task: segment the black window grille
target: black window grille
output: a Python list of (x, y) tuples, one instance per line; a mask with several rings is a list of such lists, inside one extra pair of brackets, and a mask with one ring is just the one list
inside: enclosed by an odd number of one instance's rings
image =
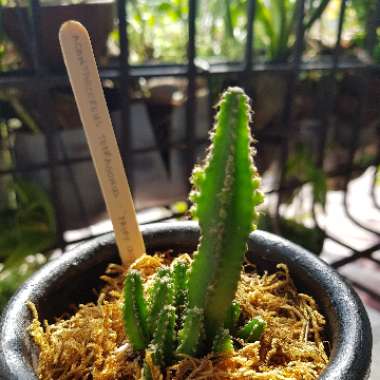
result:
[[(314, 61), (303, 60), (305, 37), (305, 0), (296, 1), (296, 21), (295, 41), (291, 58), (285, 63), (264, 63), (256, 59), (253, 48), (255, 39), (254, 28), (256, 13), (256, 0), (247, 0), (247, 20), (246, 41), (243, 60), (238, 62), (226, 62), (203, 65), (197, 63), (196, 39), (197, 35), (196, 24), (198, 0), (188, 0), (188, 13), (187, 64), (153, 64), (131, 65), (129, 59), (127, 0), (117, 0), (116, 5), (120, 50), (118, 61), (100, 69), (102, 80), (110, 79), (118, 83), (121, 127), (117, 137), (132, 189), (136, 191), (136, 171), (132, 160), (136, 156), (159, 151), (163, 155), (174, 150), (180, 152), (184, 158), (183, 170), (185, 183), (196, 159), (198, 146), (205, 144), (205, 138), (199, 138), (196, 133), (195, 117), (197, 110), (196, 92), (198, 78), (203, 78), (210, 95), (215, 78), (223, 78), (224, 83), (236, 83), (252, 92), (247, 83), (254, 83), (255, 76), (265, 73), (271, 74), (286, 73), (284, 105), (279, 124), (280, 128), (274, 131), (262, 130), (255, 132), (260, 145), (268, 142), (279, 149), (277, 160), (280, 170), (274, 187), (268, 190), (268, 194), (277, 194), (275, 215), (279, 216), (280, 207), (289, 189), (303, 186), (302, 180), (291, 184), (287, 180), (287, 167), (290, 143), (297, 132), (294, 127), (293, 118), (297, 88), (301, 75), (308, 73), (320, 73), (322, 78), (319, 85), (319, 100), (317, 110), (318, 128), (314, 137), (316, 150), (313, 158), (317, 167), (323, 170), (325, 164), (327, 137), (330, 131), (330, 120), (335, 109), (338, 86), (337, 78), (340, 73), (350, 73), (358, 76), (358, 111), (346, 138), (348, 154), (340, 168), (327, 173), (328, 178), (340, 177), (343, 181), (344, 199), (343, 205), (346, 215), (358, 228), (366, 230), (378, 238), (380, 232), (358, 220), (351, 212), (348, 202), (348, 185), (354, 174), (363, 169), (354, 159), (357, 151), (369, 105), (369, 84), (374, 75), (379, 75), (379, 65), (370, 60), (350, 62), (341, 59), (342, 49), (342, 34), (346, 12), (347, 0), (341, 0), (335, 46), (330, 60)], [(39, 0), (30, 0), (30, 13), (19, 13), (20, 22), (27, 24), (29, 47), (32, 63), (31, 68), (0, 73), (0, 85), (2, 89), (27, 89), (35, 94), (36, 104), (45, 113), (41, 127), (45, 139), (47, 161), (8, 168), (0, 170), (0, 175), (20, 175), (42, 171), (49, 172), (50, 192), (55, 211), (57, 226), (57, 246), (65, 247), (62, 196), (62, 192), (66, 191), (60, 184), (58, 171), (65, 168), (73, 184), (84, 223), (89, 223), (74, 173), (75, 166), (91, 160), (88, 155), (74, 158), (65, 155), (59, 135), (51, 92), (56, 86), (68, 86), (68, 81), (64, 72), (52, 72), (42, 58), (44, 49), (42, 35), (49, 32), (41, 27), (41, 5)], [(183, 133), (181, 138), (165, 140), (165, 148), (156, 144), (135, 148), (133, 130), (139, 127), (131, 122), (131, 87), (139, 78), (177, 77), (186, 79), (187, 86)], [(366, 258), (380, 264), (373, 254), (380, 249), (380, 242), (362, 251), (348, 245), (339, 237), (326, 232), (325, 236), (352, 251), (350, 256), (333, 263), (333, 267), (340, 267), (359, 258)], [(366, 39), (368, 53), (372, 53), (376, 43), (378, 28), (380, 24), (380, 1), (377, 1), (375, 14), (368, 28)], [(379, 210), (379, 203), (375, 195), (377, 170), (369, 192), (374, 207)], [(378, 167), (380, 163), (379, 134), (377, 134), (377, 150), (373, 159), (365, 167), (372, 165)], [(211, 122), (213, 115), (213, 97), (208, 95), (208, 117)], [(313, 220), (319, 225), (315, 212), (315, 198), (312, 208)]]

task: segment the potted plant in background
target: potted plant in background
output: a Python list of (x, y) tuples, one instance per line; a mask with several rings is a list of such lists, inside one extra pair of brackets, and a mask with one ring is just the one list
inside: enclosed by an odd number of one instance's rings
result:
[[(66, 322), (62, 319), (44, 330), (39, 323), (36, 309), (42, 318), (51, 320), (66, 310), (69, 304), (80, 304), (89, 300), (92, 285), (99, 288), (98, 279), (108, 264), (117, 258), (112, 235), (95, 240), (63, 258), (48, 265), (25, 285), (5, 312), (1, 324), (0, 374), (10, 379), (36, 379), (36, 369), (42, 376), (69, 375), (74, 367), (78, 377), (91, 376), (95, 379), (124, 377), (131, 378), (160, 379), (164, 373), (177, 379), (187, 378), (198, 373), (207, 378), (254, 378), (255, 374), (268, 373), (276, 380), (288, 376), (301, 379), (306, 375), (311, 379), (364, 379), (368, 373), (370, 361), (371, 335), (368, 319), (360, 300), (333, 270), (305, 250), (270, 234), (254, 233), (249, 236), (247, 259), (256, 266), (257, 272), (246, 269), (244, 274), (240, 274), (251, 224), (257, 217), (256, 206), (262, 202), (257, 173), (252, 163), (248, 125), (249, 119), (247, 100), (240, 89), (229, 89), (223, 97), (212, 138), (213, 144), (203, 168), (195, 167), (192, 178), (194, 187), (191, 197), (194, 203), (193, 213), (199, 220), (201, 235), (197, 252), (191, 260), (186, 254), (172, 260), (180, 252), (193, 252), (199, 237), (199, 227), (190, 223), (174, 223), (146, 226), (143, 231), (148, 252), (161, 251), (162, 255), (143, 256), (128, 269), (112, 265), (104, 278), (108, 284), (103, 288), (97, 303), (81, 306)], [(298, 288), (316, 298), (322, 313), (327, 319), (326, 334), (331, 350), (327, 360), (322, 337), (324, 320), (312, 298), (298, 293), (289, 277), (293, 278)], [(265, 269), (272, 272), (279, 263), (285, 264), (278, 274), (263, 274)], [(27, 306), (26, 301), (34, 303), (34, 321)], [(31, 341), (30, 330), (41, 351)], [(270, 292), (265, 297), (260, 286)], [(124, 297), (122, 285), (125, 279)], [(304, 307), (306, 315), (299, 311)]]
[[(46, 261), (46, 257), (41, 254), (55, 245), (56, 239), (55, 217), (52, 204), (46, 192), (35, 182), (20, 179), (11, 174), (1, 174), (0, 180), (0, 310), (2, 310), (17, 288), (37, 269)], [(0, 169), (5, 171), (10, 170), (15, 166), (12, 150), (14, 142), (14, 134), (21, 123), (17, 116), (25, 122), (33, 124), (11, 91), (3, 91), (0, 96)], [(14, 114), (16, 108), (19, 115)]]
[(7, 184), (6, 193), (10, 196), (12, 196), (13, 202), (0, 208), (0, 225), (1, 229), (0, 236), (0, 311), (2, 311), (9, 299), (20, 285), (35, 271), (46, 262), (46, 256), (41, 254), (54, 247), (56, 240), (55, 217), (52, 205), (50, 200), (46, 193), (37, 185), (27, 181), (18, 180), (14, 180)]

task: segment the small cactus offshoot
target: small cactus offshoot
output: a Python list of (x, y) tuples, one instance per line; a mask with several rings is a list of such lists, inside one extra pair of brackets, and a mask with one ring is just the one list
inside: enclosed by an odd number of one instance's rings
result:
[(255, 318), (253, 319), (252, 319), (242, 327), (239, 331), (237, 335), (241, 338), (250, 343), (254, 342), (260, 339), (260, 338), (264, 331), (266, 327), (266, 323), (263, 319), (259, 318)]
[(155, 275), (153, 283), (147, 292), (147, 301), (143, 296), (141, 276), (135, 271), (128, 272), (125, 283), (124, 317), (126, 333), (133, 347), (137, 351), (145, 349), (153, 359), (154, 365), (163, 368), (184, 355), (199, 356), (212, 352), (216, 354), (228, 354), (234, 350), (232, 336), (250, 342), (259, 339), (265, 328), (265, 322), (258, 318), (239, 328), (241, 313), (240, 306), (234, 300), (246, 249), (249, 233), (255, 229), (258, 215), (256, 207), (263, 202), (263, 195), (259, 189), (260, 179), (253, 163), (253, 152), (249, 125), (251, 112), (248, 98), (240, 88), (230, 88), (222, 95), (214, 128), (211, 134), (211, 145), (204, 165), (195, 167), (192, 177), (193, 189), (189, 197), (193, 203), (192, 216), (199, 221), (201, 237), (191, 265), (183, 261), (174, 261), (171, 268), (163, 267)]

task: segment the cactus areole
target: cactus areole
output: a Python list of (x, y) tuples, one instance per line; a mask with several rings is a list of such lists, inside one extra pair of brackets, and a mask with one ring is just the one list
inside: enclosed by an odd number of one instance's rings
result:
[[(211, 144), (204, 164), (194, 168), (191, 180), (193, 187), (190, 196), (193, 206), (191, 210), (193, 218), (199, 221), (201, 236), (190, 267), (179, 261), (173, 263), (171, 268), (164, 269), (156, 274), (152, 287), (149, 292), (149, 298), (146, 302), (142, 294), (141, 280), (137, 271), (130, 271), (127, 275), (125, 286), (124, 320), (126, 332), (135, 350), (145, 349), (151, 353), (155, 364), (159, 366), (168, 365), (174, 358), (182, 355), (199, 356), (212, 352), (221, 353), (233, 350), (231, 335), (234, 331), (232, 314), (240, 313), (239, 306), (233, 303), (244, 258), (248, 236), (254, 230), (258, 215), (256, 207), (263, 202), (263, 195), (259, 189), (260, 179), (253, 161), (254, 151), (251, 146), (253, 141), (250, 132), (251, 111), (248, 98), (241, 88), (233, 87), (227, 89), (221, 98), (214, 128), (211, 133)], [(259, 337), (264, 325), (253, 321), (250, 326), (262, 326), (255, 332), (245, 332), (252, 339), (253, 334)], [(145, 373), (145, 377), (149, 378), (149, 374)], [(144, 372), (148, 372), (146, 365)]]

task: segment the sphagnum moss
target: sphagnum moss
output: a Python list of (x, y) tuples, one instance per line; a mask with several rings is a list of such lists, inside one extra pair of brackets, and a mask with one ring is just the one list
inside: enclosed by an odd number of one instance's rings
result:
[[(139, 351), (132, 349), (130, 339), (125, 333), (122, 309), (124, 298), (123, 285), (127, 269), (112, 263), (102, 278), (106, 283), (99, 295), (97, 302), (83, 305), (70, 317), (65, 316), (51, 324), (40, 324), (36, 309), (31, 305), (35, 319), (29, 329), (39, 349), (38, 375), (40, 379), (56, 379), (65, 380), (82, 379), (105, 380), (141, 380), (145, 360), (147, 369), (152, 372), (152, 380), (225, 380), (229, 379), (242, 380), (258, 379), (263, 380), (316, 380), (329, 361), (324, 348), (323, 338), (324, 318), (318, 311), (315, 301), (310, 297), (296, 291), (285, 265), (279, 265), (276, 273), (259, 276), (256, 271), (242, 271), (234, 301), (239, 304), (240, 313), (233, 334), (238, 335), (240, 330), (251, 320), (260, 317), (266, 321), (267, 326), (262, 335), (260, 340), (250, 343), (239, 338), (234, 339), (233, 351), (227, 355), (211, 354), (200, 357), (186, 356), (180, 357), (179, 361), (162, 368), (154, 364), (156, 360), (151, 350)], [(152, 256), (144, 256), (132, 265), (132, 269), (139, 270), (143, 282), (144, 294), (148, 297), (157, 272), (161, 268), (173, 267), (171, 253), (165, 253)], [(186, 255), (179, 258), (191, 263)]]

